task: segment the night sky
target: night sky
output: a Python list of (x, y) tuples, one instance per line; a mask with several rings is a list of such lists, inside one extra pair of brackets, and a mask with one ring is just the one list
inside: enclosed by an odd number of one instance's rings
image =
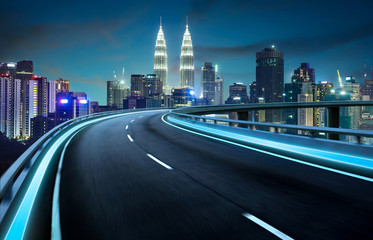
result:
[(180, 49), (185, 26), (185, 17), (189, 15), (189, 27), (194, 45), (195, 65), (195, 84), (198, 92), (200, 88), (201, 74), (200, 69), (204, 61), (210, 61), (214, 64), (218, 64), (225, 81), (225, 98), (228, 98), (228, 86), (234, 82), (252, 83), (255, 79), (255, 53), (274, 44), (278, 50), (284, 52), (285, 66), (285, 82), (289, 82), (293, 70), (299, 66), (301, 62), (309, 62), (311, 67), (316, 68), (316, 81), (328, 80), (337, 83), (337, 68), (342, 76), (353, 75), (359, 82), (363, 82), (364, 60), (368, 66), (368, 79), (371, 79), (370, 67), (373, 63), (373, 1), (333, 1), (277, 0), (263, 1), (259, 0), (227, 1), (212, 0), (202, 1), (109, 1), (26, 1), (5, 1), (1, 2), (0, 27), (0, 62), (27, 60), (33, 60), (36, 74), (45, 76), (50, 80), (55, 80), (59, 77), (70, 80), (71, 91), (86, 91), (90, 100), (98, 100), (102, 106), (106, 104), (106, 80), (113, 80), (113, 70), (119, 73), (124, 65), (126, 83), (129, 84), (130, 75), (136, 73), (145, 74), (153, 72), (153, 60), (155, 42), (159, 26), (159, 17), (163, 16), (163, 27), (168, 51), (169, 81), (170, 85), (179, 85), (179, 63)]

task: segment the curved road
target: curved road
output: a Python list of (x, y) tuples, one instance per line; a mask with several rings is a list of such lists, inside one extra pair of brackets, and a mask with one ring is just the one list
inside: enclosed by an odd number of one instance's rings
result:
[[(61, 229), (63, 239), (278, 239), (275, 234), (296, 239), (368, 239), (373, 237), (373, 183), (308, 166), (190, 133), (164, 123), (160, 117), (167, 111), (142, 112), (101, 122), (86, 128), (74, 137), (67, 148), (61, 175), (60, 204)], [(259, 227), (257, 218), (267, 223)]]

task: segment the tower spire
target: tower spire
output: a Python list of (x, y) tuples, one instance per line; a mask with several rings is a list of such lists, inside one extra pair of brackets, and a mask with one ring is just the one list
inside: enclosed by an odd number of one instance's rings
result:
[(162, 27), (162, 16), (160, 16), (160, 27)]
[(188, 16), (186, 16), (186, 26), (188, 29)]

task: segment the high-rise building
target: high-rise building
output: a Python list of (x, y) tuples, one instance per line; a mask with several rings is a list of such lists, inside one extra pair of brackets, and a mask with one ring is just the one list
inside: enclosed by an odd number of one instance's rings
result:
[(138, 74), (132, 74), (131, 77), (131, 96), (136, 97), (144, 96), (144, 84), (143, 86), (144, 75)]
[(29, 91), (31, 87), (29, 81), (32, 80), (33, 75), (34, 71), (33, 65), (33, 61), (29, 60), (25, 60), (17, 62), (16, 67), (16, 79), (20, 79), (21, 81), (21, 127), (22, 137), (29, 137), (30, 135), (30, 123), (29, 119), (30, 113), (28, 109), (29, 105)]
[(302, 94), (301, 93), (302, 84), (298, 81), (300, 80), (296, 78), (293, 79), (293, 77), (290, 83), (286, 83), (285, 86), (284, 98), (285, 102), (297, 102), (298, 100), (298, 94)]
[(98, 113), (99, 111), (99, 103), (96, 101), (90, 101), (89, 108), (89, 114), (91, 114)]
[(143, 82), (143, 87), (144, 93), (143, 91), (143, 96), (147, 98), (150, 97), (156, 96), (161, 94), (163, 88), (162, 83), (159, 77), (155, 74), (147, 74), (144, 78), (142, 84)]
[(195, 104), (196, 98), (194, 94), (194, 90), (191, 88), (173, 88), (171, 91), (171, 96), (173, 103), (174, 107), (175, 107), (194, 106)]
[(28, 80), (27, 83), (27, 88), (25, 91), (25, 102), (24, 109), (25, 109), (24, 113), (25, 113), (22, 118), (22, 136), (25, 137), (30, 137), (31, 135), (31, 119), (39, 115), (39, 100), (38, 96), (40, 85), (38, 81), (36, 80)]
[(123, 100), (128, 94), (128, 88), (124, 83), (123, 81), (115, 80), (113, 81), (107, 81), (107, 106), (114, 107), (118, 109), (122, 109), (123, 107)]
[(208, 105), (212, 105), (215, 104), (215, 99), (214, 101), (215, 95), (215, 70), (211, 63), (209, 62), (204, 62), (203, 66), (201, 70), (201, 75), (202, 91), (203, 99), (204, 97), (207, 101)]
[(249, 102), (249, 99), (247, 95), (247, 86), (242, 84), (243, 83), (234, 83), (234, 84), (229, 86), (229, 96), (225, 103), (228, 104), (245, 104)]
[(215, 80), (215, 95), (214, 99), (215, 103), (213, 104), (219, 105), (224, 104), (224, 81), (222, 77), (218, 76), (217, 76)]
[(49, 81), (47, 82), (48, 86), (48, 113), (55, 113), (56, 107), (56, 96), (57, 92), (56, 87), (56, 81)]
[(360, 85), (353, 76), (347, 76), (346, 79), (345, 90), (346, 94), (350, 94), (351, 101), (352, 100), (360, 100), (360, 95), (361, 97), (360, 90)]
[(16, 79), (20, 79), (22, 81), (26, 80), (30, 80), (33, 75), (34, 70), (33, 65), (33, 61), (29, 60), (24, 60), (16, 63)]
[(5, 134), (9, 138), (15, 138), (20, 136), (21, 126), (21, 80), (17, 79), (14, 79), (14, 75), (6, 74), (1, 74), (0, 81), (0, 131)]
[(276, 51), (275, 47), (273, 46), (270, 48), (266, 48), (262, 51), (256, 53), (257, 63), (256, 68), (256, 80), (258, 91), (258, 97), (262, 97), (266, 103), (277, 102), (283, 102), (284, 74), (284, 65), (283, 52)]
[(7, 62), (9, 63), (0, 63), (0, 75), (5, 74), (3, 75), (9, 74), (7, 75), (12, 75), (14, 78), (16, 74), (16, 71), (17, 63), (11, 62)]
[(293, 81), (293, 80), (297, 80), (298, 83), (304, 83), (311, 82), (315, 82), (315, 69), (309, 67), (309, 63), (301, 63), (301, 66), (298, 68), (294, 70), (294, 74), (292, 77), (292, 83)]
[[(260, 97), (260, 102), (270, 103), (273, 102), (283, 102), (284, 80), (284, 65), (283, 52), (276, 51), (275, 46), (270, 47), (272, 48), (266, 48), (262, 51), (256, 53), (256, 74), (257, 92), (258, 100)], [(282, 122), (282, 110), (265, 110), (265, 122)]]
[(62, 92), (69, 92), (69, 80), (63, 80), (62, 78), (58, 78), (60, 79), (56, 80), (56, 91), (57, 93)]
[(168, 75), (167, 54), (167, 49), (163, 31), (162, 28), (162, 20), (160, 23), (160, 28), (158, 33), (155, 47), (154, 64), (154, 74), (158, 75), (163, 85), (165, 91), (168, 85)]
[(66, 92), (62, 92), (57, 94), (56, 117), (56, 125), (69, 120), (72, 119), (89, 114), (89, 107), (90, 105), (88, 100), (87, 99), (87, 95), (83, 92), (72, 92), (64, 93)]
[(250, 88), (250, 103), (257, 103), (258, 99), (257, 98), (257, 85), (255, 81), (251, 84), (250, 84), (249, 90)]
[(55, 127), (55, 114), (49, 114), (49, 116), (38, 116), (31, 119), (31, 126), (30, 137), (34, 139), (37, 139), (41, 137), (49, 131)]
[(181, 48), (180, 63), (180, 84), (182, 88), (190, 88), (194, 89), (194, 64), (193, 49), (191, 36), (188, 27), (188, 22), (186, 25), (186, 29), (184, 34)]
[(332, 92), (333, 88), (333, 84), (329, 82), (325, 81), (322, 81), (317, 84), (316, 97), (316, 101), (325, 101), (326, 96), (334, 94)]
[[(297, 111), (298, 113), (297, 125), (312, 126), (314, 125), (314, 113), (312, 108), (301, 108)], [(313, 100), (313, 95), (311, 94), (298, 94), (298, 102), (312, 102)]]
[(38, 91), (37, 95), (38, 103), (38, 111), (37, 115), (40, 116), (48, 116), (48, 87), (47, 78), (45, 77), (37, 76), (33, 76), (32, 80), (37, 81), (38, 83)]

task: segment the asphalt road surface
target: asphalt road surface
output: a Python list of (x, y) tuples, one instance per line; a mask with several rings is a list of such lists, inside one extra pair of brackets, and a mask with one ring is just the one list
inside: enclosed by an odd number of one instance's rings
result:
[(277, 234), (282, 238), (307, 239), (373, 239), (373, 183), (308, 166), (190, 133), (173, 127), (163, 122), (160, 118), (166, 111), (154, 111), (134, 114), (107, 120), (88, 127), (75, 136), (67, 148), (61, 175), (60, 204), (61, 229), (63, 239), (278, 239)]

